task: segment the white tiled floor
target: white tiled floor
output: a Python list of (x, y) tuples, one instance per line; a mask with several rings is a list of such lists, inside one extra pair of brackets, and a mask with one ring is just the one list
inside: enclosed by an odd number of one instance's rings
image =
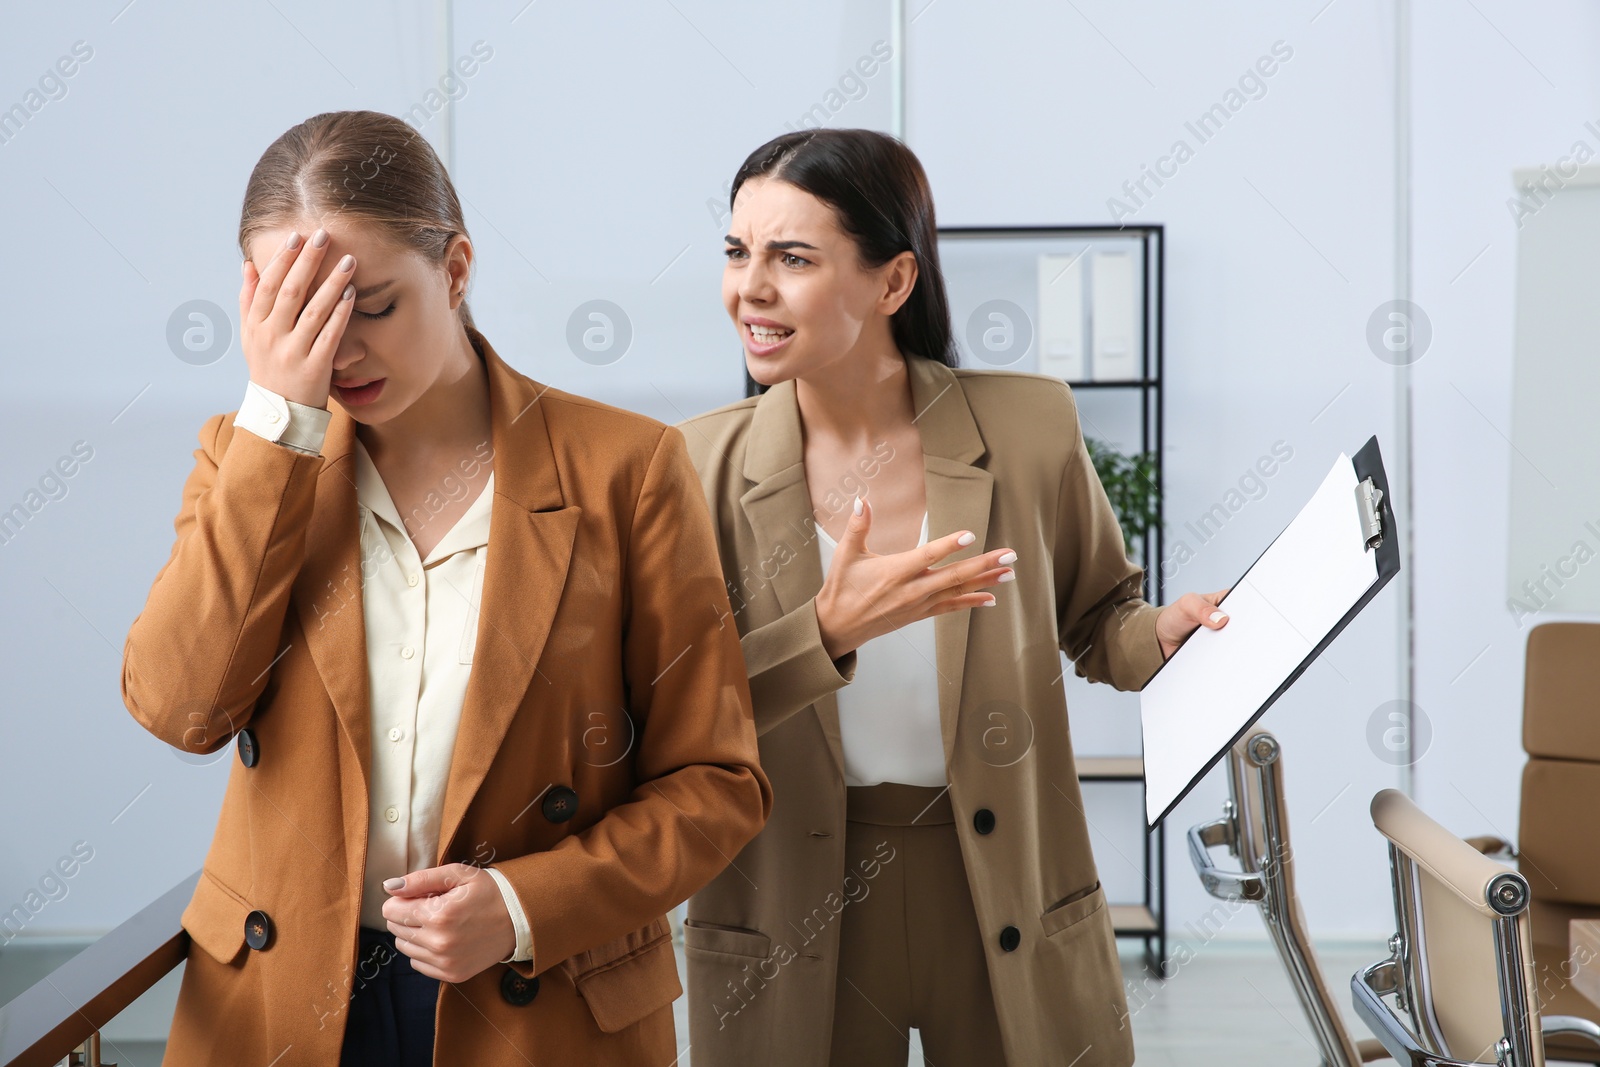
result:
[[(1134, 1024), (1137, 1061), (1142, 1067), (1208, 1067), (1224, 1065), (1273, 1065), (1277, 1067), (1314, 1067), (1321, 1062), (1312, 1033), (1278, 957), (1266, 943), (1232, 944), (1213, 942), (1193, 958), (1170, 980), (1155, 983), (1137, 962), (1124, 958), (1125, 978), (1135, 984), (1128, 996)], [(1354, 1015), (1348, 991), (1350, 977), (1361, 968), (1388, 956), (1387, 947), (1375, 942), (1370, 945), (1344, 945), (1319, 949), (1321, 966), (1354, 1039), (1371, 1036)]]

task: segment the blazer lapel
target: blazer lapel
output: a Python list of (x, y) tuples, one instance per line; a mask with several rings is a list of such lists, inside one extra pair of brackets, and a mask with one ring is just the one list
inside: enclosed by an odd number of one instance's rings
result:
[[(956, 374), (942, 363), (920, 357), (907, 358), (916, 421), (922, 442), (930, 540), (962, 529), (973, 531), (976, 541), (947, 559), (948, 563), (985, 552), (994, 484), (993, 476), (986, 469), (973, 465), (985, 452), (985, 446)], [(974, 608), (939, 615), (934, 619), (940, 718), (947, 768), (951, 766), (964, 681), (969, 625)]]
[[(306, 534), (306, 555), (295, 581), (292, 595), (309, 650), (359, 769), (359, 777), (340, 783), (349, 826), (365, 834), (370, 776), (370, 696), (362, 594), (360, 529), (354, 466), (355, 423), (341, 408), (334, 404), (322, 448), (323, 466), (319, 474), (313, 512)], [(361, 885), (362, 871), (349, 871), (352, 885)], [(352, 849), (346, 853), (354, 863), (361, 851)]]
[(435, 865), (441, 861), (474, 796), (499, 753), (506, 732), (521, 707), (534, 675), (565, 585), (581, 509), (564, 503), (541, 397), (547, 388), (510, 369), (476, 330), (472, 338), (482, 349), (489, 375), (496, 494), (492, 504), (490, 537), (474, 655), (446, 788)]
[[(564, 503), (540, 397), (546, 388), (513, 371), (475, 330), (472, 339), (482, 350), (489, 380), (496, 493), (491, 504), (491, 529), (475, 650), (446, 787), (436, 866), (495, 758), (534, 675), (567, 577), (580, 510)], [(354, 472), (355, 420), (334, 405), (323, 447), (324, 463), (307, 540), (307, 556), (295, 584), (294, 597), (310, 651), (360, 768), (360, 797), (345, 793), (351, 824), (365, 832), (370, 781), (370, 693), (362, 597), (359, 523)]]
[[(816, 595), (823, 581), (812, 508), (803, 462), (803, 435), (793, 379), (773, 386), (758, 400), (751, 422), (742, 473), (754, 484), (739, 498), (757, 546), (753, 577), (768, 580), (784, 614), (791, 612)], [(837, 701), (831, 693), (813, 705), (842, 778), (843, 761)]]

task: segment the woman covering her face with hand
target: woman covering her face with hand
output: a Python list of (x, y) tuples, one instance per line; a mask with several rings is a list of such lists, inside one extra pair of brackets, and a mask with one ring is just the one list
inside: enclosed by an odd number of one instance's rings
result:
[(733, 613), (749, 671), (761, 757), (776, 794), (770, 823), (715, 881), (692, 898), (685, 929), (695, 1067), (906, 1064), (909, 1027), (918, 1027), (928, 1062), (944, 1066), (1124, 1065), (1133, 1062), (1121, 972), (1079, 793), (1060, 677), (1063, 650), (1084, 677), (1136, 690), (1197, 626), (1221, 627), (1220, 594), (1189, 595), (1162, 609), (1141, 601), (1142, 571), (1125, 557), (1122, 532), (1084, 447), (1071, 390), (1060, 380), (1033, 374), (958, 369), (938, 263), (933, 203), (921, 164), (899, 141), (867, 130), (815, 130), (783, 135), (751, 153), (733, 180), (722, 300), (742, 339), (747, 370), (766, 392), (681, 424), (712, 511)]
[(747, 683), (704, 502), (678, 429), (545, 386), (512, 369), (473, 325), (464, 299), (473, 253), (454, 188), (431, 147), (400, 119), (365, 111), (321, 114), (289, 130), (262, 155), (246, 188), (238, 242), (245, 257), (239, 307), (249, 381), (239, 410), (206, 421), (176, 523), (176, 542), (127, 638), (122, 687), (130, 713), (157, 737), (192, 754), (237, 745), (215, 835), (183, 923), (192, 941), (164, 1063), (172, 1065), (413, 1065), (437, 1062), (665, 1065), (677, 1055), (671, 1004), (681, 992), (665, 913), (710, 879), (762, 826), (772, 799), (757, 756)]

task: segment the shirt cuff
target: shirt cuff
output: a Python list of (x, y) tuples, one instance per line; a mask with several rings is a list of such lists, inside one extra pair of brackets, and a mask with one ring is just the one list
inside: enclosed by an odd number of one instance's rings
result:
[(331, 411), (294, 402), (249, 380), (244, 398), (234, 420), (234, 426), (248, 430), (266, 439), (303, 453), (319, 455), (331, 415)]
[(516, 947), (512, 956), (499, 962), (530, 961), (533, 957), (532, 932), (524, 910), (509, 882), (505, 875), (493, 867), (485, 867), (485, 871), (493, 877), (497, 884), (512, 920), (516, 936)]

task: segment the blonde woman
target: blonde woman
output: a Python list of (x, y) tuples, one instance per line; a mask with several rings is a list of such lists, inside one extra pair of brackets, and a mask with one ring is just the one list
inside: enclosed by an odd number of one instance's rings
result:
[(670, 1004), (681, 993), (665, 913), (713, 876), (764, 823), (772, 796), (757, 761), (748, 690), (703, 500), (679, 430), (539, 384), (515, 370), (473, 325), (464, 300), (473, 253), (453, 186), (432, 149), (403, 121), (369, 111), (319, 114), (285, 133), (261, 157), (246, 188), (241, 225), (241, 341), (250, 376), (239, 410), (206, 421), (176, 522), (176, 543), (127, 639), (122, 689), (129, 711), (155, 736), (194, 753), (237, 746), (214, 840), (183, 922), (192, 942), (165, 1059), (167, 1066), (584, 1063), (662, 1067), (678, 1054)]

